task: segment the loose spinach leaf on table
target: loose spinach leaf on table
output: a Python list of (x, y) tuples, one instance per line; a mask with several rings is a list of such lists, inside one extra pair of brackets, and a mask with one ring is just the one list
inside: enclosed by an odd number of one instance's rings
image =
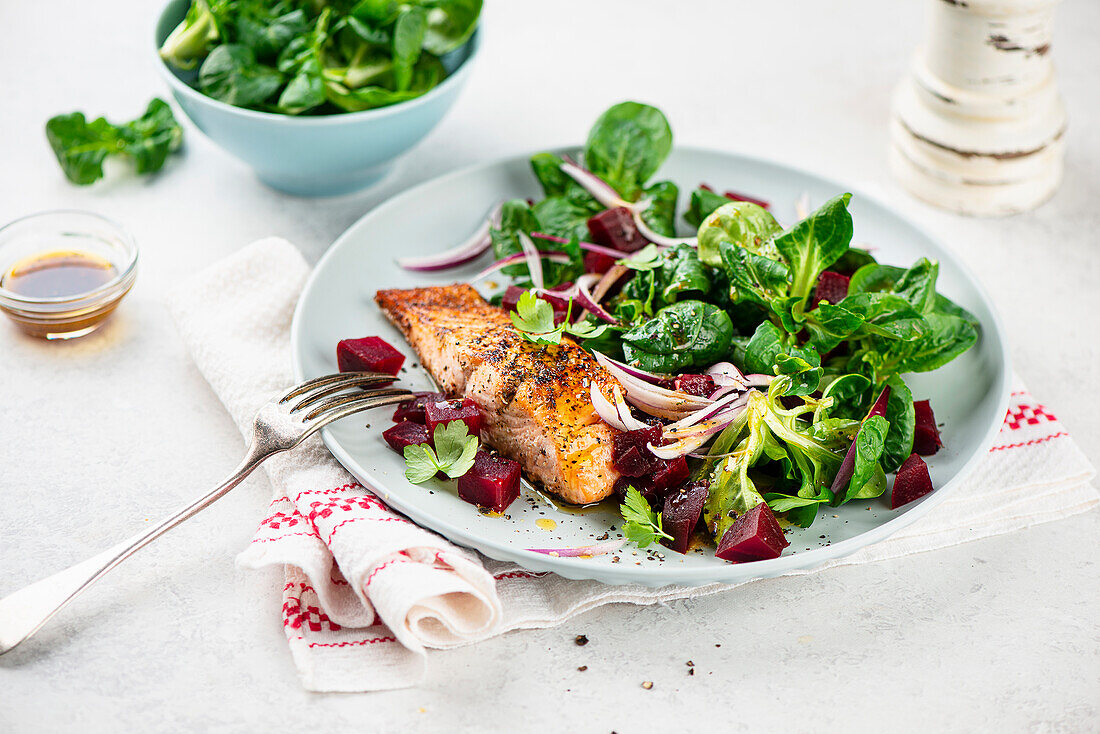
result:
[(103, 162), (109, 155), (121, 155), (132, 159), (139, 174), (155, 172), (162, 168), (168, 156), (182, 146), (182, 129), (176, 121), (168, 104), (159, 98), (153, 98), (141, 117), (121, 125), (113, 125), (102, 117), (88, 122), (83, 113), (78, 112), (52, 117), (46, 124), (47, 138), (67, 178), (74, 184), (87, 185), (103, 177)]

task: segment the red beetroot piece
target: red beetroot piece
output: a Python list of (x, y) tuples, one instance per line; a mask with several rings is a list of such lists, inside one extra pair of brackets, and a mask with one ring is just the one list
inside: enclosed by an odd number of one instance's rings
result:
[(673, 536), (673, 540), (661, 539), (662, 544), (679, 553), (686, 553), (690, 544), (691, 536), (701, 516), (708, 491), (708, 484), (704, 481), (685, 484), (665, 497), (662, 513), (662, 526), (666, 533)]
[(914, 452), (923, 456), (934, 455), (943, 445), (929, 400), (914, 401), (915, 425)]
[(659, 493), (677, 486), (686, 481), (690, 473), (685, 456), (681, 456), (670, 460), (661, 460), (661, 464), (653, 473), (651, 481), (654, 490)]
[(625, 207), (616, 207), (595, 215), (587, 220), (587, 225), (593, 241), (598, 244), (624, 252), (630, 253), (641, 249), (650, 242), (638, 231), (631, 211)]
[(928, 494), (934, 490), (927, 465), (921, 457), (914, 453), (901, 465), (896, 474), (891, 495), (891, 509), (896, 509)]
[(733, 191), (726, 191), (723, 195), (727, 198), (732, 200), (752, 203), (757, 205), (766, 210), (770, 208), (770, 203), (766, 201)]
[(743, 562), (776, 558), (780, 556), (783, 549), (789, 545), (773, 513), (766, 503), (762, 502), (738, 518), (722, 537), (718, 545), (716, 556), (728, 561)]
[(455, 399), (436, 402), (429, 402), (425, 404), (425, 421), (430, 435), (434, 436), (436, 426), (458, 420), (465, 422), (470, 436), (479, 436), (483, 425), (483, 418), (477, 405), (469, 399)]
[(584, 269), (586, 273), (594, 273), (601, 274), (605, 273), (615, 264), (616, 260), (614, 257), (601, 253), (586, 251), (584, 255)]
[(661, 459), (655, 456), (647, 447), (648, 443), (659, 443), (661, 436), (660, 425), (629, 432), (613, 432), (613, 464), (618, 471), (625, 476), (632, 477), (640, 477), (655, 472), (660, 466)]
[(411, 445), (419, 445), (425, 443), (431, 443), (431, 439), (426, 427), (420, 423), (406, 421), (393, 425), (382, 434), (384, 439), (394, 451), (403, 455), (404, 447)]
[(425, 412), (426, 403), (444, 401), (448, 398), (442, 393), (421, 392), (415, 394), (414, 399), (399, 404), (394, 413), (393, 418), (394, 422), (410, 421), (421, 424), (426, 423)]
[(716, 388), (716, 384), (711, 376), (703, 374), (684, 374), (676, 377), (674, 381), (674, 388), (679, 391), (702, 397), (707, 397), (714, 392)]
[(468, 472), (458, 479), (457, 489), (459, 497), (467, 502), (502, 513), (519, 496), (520, 486), (520, 464), (504, 457), (493, 456), (480, 449), (475, 456), (474, 464)]
[(850, 282), (849, 277), (833, 271), (823, 271), (820, 276), (816, 285), (811, 304), (811, 309), (817, 307), (820, 301), (825, 300), (834, 305), (839, 304), (848, 294)]
[(360, 339), (348, 339), (338, 342), (337, 353), (339, 372), (352, 372), (361, 371), (386, 373), (396, 376), (405, 360), (405, 356), (384, 340), (374, 335)]

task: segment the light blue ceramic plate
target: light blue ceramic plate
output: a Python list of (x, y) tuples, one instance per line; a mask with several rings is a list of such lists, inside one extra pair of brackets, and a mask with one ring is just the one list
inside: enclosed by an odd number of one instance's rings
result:
[[(391, 424), (388, 409), (349, 419), (324, 431), (325, 444), (346, 468), (393, 507), (457, 543), (537, 571), (553, 571), (565, 577), (652, 586), (739, 581), (813, 567), (883, 539), (919, 519), (953, 492), (970, 467), (989, 449), (1006, 413), (1009, 385), (1009, 361), (997, 315), (973, 277), (951, 253), (916, 226), (874, 200), (856, 193), (851, 202), (856, 242), (874, 245), (879, 261), (906, 266), (923, 255), (940, 261), (940, 290), (981, 319), (983, 330), (979, 344), (942, 370), (908, 378), (916, 399), (931, 399), (947, 447), (929, 461), (936, 492), (898, 511), (889, 510), (887, 495), (870, 503), (856, 502), (822, 513), (811, 528), (790, 531), (791, 545), (779, 559), (735, 565), (716, 559), (708, 547), (683, 556), (662, 548), (655, 552), (626, 546), (618, 553), (590, 558), (562, 558), (533, 553), (524, 549), (589, 545), (621, 523), (613, 507), (580, 513), (561, 509), (526, 489), (503, 517), (488, 517), (458, 498), (450, 481), (415, 486), (403, 479), (404, 460), (386, 446), (380, 433)], [(514, 158), (453, 172), (405, 192), (368, 213), (339, 238), (315, 269), (297, 308), (292, 330), (295, 377), (305, 379), (337, 371), (335, 348), (338, 340), (377, 334), (400, 348), (416, 363), (412, 349), (378, 311), (372, 299), (377, 289), (444, 284), (466, 279), (487, 263), (479, 262), (456, 271), (426, 274), (404, 271), (394, 263), (394, 256), (434, 253), (455, 245), (476, 229), (493, 203), (508, 198), (542, 196), (525, 158)], [(678, 182), (684, 190), (704, 181), (718, 188), (750, 192), (771, 202), (781, 223), (794, 220), (794, 202), (805, 191), (815, 204), (851, 188), (786, 166), (723, 152), (684, 148), (676, 149), (657, 176)], [(403, 378), (414, 389), (428, 389), (428, 378), (414, 367)]]

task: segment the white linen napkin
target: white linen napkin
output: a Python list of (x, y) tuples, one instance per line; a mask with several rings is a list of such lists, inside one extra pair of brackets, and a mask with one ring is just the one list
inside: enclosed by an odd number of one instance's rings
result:
[[(409, 687), (422, 678), (429, 648), (443, 649), (471, 643), (514, 629), (552, 626), (591, 608), (614, 602), (650, 604), (727, 590), (735, 586), (716, 584), (699, 588), (620, 586), (570, 580), (487, 559), (418, 526), (393, 511), (343, 469), (316, 438), (292, 453), (273, 457), (263, 465), (275, 490), (270, 509), (238, 563), (251, 568), (280, 563), (285, 569), (283, 620), (292, 654), (305, 688), (317, 691), (361, 691)], [(257, 408), (292, 384), (289, 330), (292, 314), (309, 269), (298, 251), (287, 241), (273, 238), (255, 242), (192, 278), (169, 296), (169, 306), (195, 362), (247, 438)], [(962, 487), (920, 521), (880, 543), (802, 574), (838, 565), (863, 563), (929, 550), (1010, 531), (1082, 512), (1100, 503), (1100, 498), (1090, 482), (1096, 472), (1057, 420), (1017, 384), (1004, 426), (992, 449)]]

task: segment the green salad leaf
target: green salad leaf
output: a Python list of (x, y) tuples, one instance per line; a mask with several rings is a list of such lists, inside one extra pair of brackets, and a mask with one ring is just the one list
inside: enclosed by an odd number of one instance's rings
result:
[(585, 148), (584, 158), (587, 168), (614, 188), (625, 200), (637, 199), (646, 181), (656, 172), (671, 151), (672, 133), (668, 121), (659, 109), (636, 102), (623, 102), (613, 106), (603, 113), (591, 129)]
[(406, 446), (403, 451), (406, 464), (405, 476), (411, 483), (420, 484), (435, 476), (439, 471), (453, 479), (464, 476), (473, 465), (479, 442), (477, 437), (469, 435), (466, 423), (458, 419), (436, 426), (432, 443)]
[(672, 536), (663, 531), (661, 513), (654, 513), (649, 504), (636, 488), (628, 486), (625, 499), (620, 506), (621, 515), (624, 520), (623, 535), (628, 541), (636, 543), (639, 547), (644, 548), (652, 543), (659, 542), (661, 538), (672, 540)]

